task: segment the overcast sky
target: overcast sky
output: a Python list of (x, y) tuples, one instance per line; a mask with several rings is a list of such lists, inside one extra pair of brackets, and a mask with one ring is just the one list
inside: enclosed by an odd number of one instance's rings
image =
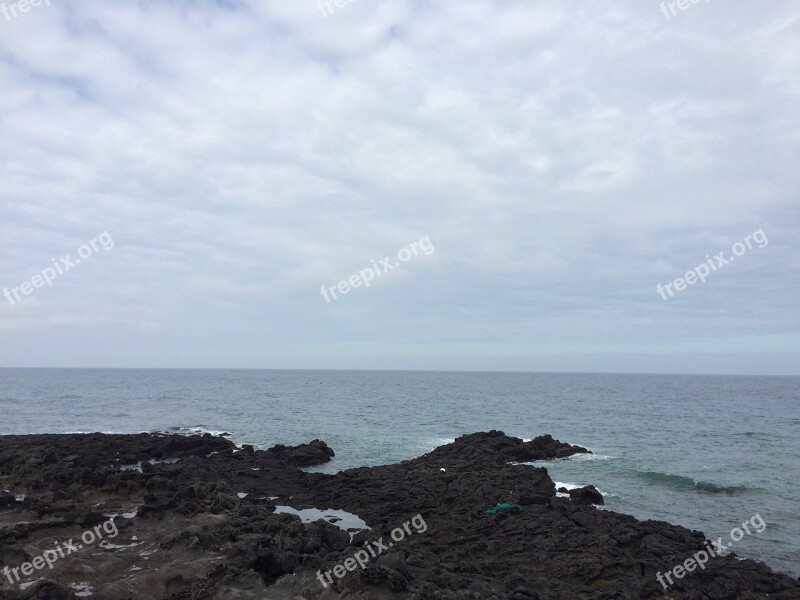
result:
[[(652, 0), (588, 2), (357, 0), (326, 8), (311, 0), (126, 2), (43, 2), (23, 13), (9, 1), (0, 19), (0, 289), (0, 366), (450, 369), (800, 374), (800, 167), (800, 2), (784, 0), (730, 3), (714, 0), (671, 11)], [(433, 249), (328, 302), (320, 292), (372, 265), (427, 236)], [(763, 240), (683, 291), (674, 290), (674, 280), (755, 232)], [(85, 257), (47, 284), (34, 277), (76, 258), (82, 245)], [(656, 285), (669, 283), (674, 295), (664, 300)]]

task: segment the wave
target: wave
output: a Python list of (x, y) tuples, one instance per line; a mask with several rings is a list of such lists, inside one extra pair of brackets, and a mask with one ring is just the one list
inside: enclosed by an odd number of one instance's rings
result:
[[(564, 488), (568, 490), (575, 489), (582, 486), (575, 484), (555, 481), (554, 482), (556, 490), (559, 490), (560, 488)], [(557, 497), (569, 497), (569, 494), (557, 491), (556, 494)]]
[(88, 435), (98, 433), (105, 435), (126, 435), (141, 434), (152, 433), (146, 430), (142, 431), (113, 430), (102, 431), (94, 430), (71, 430), (69, 431), (56, 432), (59, 434), (66, 435)]
[(203, 426), (192, 426), (190, 427), (171, 427), (164, 429), (156, 430), (155, 433), (163, 433), (183, 435), (201, 435), (208, 433), (216, 437), (222, 436), (225, 437), (229, 437), (232, 435), (228, 432), (208, 429)]
[(786, 439), (786, 436), (778, 435), (772, 433), (764, 432), (747, 431), (747, 432), (732, 434), (732, 437), (742, 436), (759, 440), (779, 440)]
[(455, 442), (456, 438), (428, 438), (420, 444), (420, 447), (428, 449), (430, 451), (434, 450), (442, 446), (448, 445)]
[[(584, 487), (589, 484), (580, 484), (564, 482), (554, 481), (555, 486), (556, 490), (560, 488), (564, 488), (568, 490), (571, 490), (579, 488)], [(618, 495), (616, 493), (606, 492), (595, 486), (595, 488), (605, 497), (615, 497)], [(557, 491), (555, 496), (562, 497), (569, 497), (569, 494), (562, 493)]]
[(555, 460), (581, 462), (597, 461), (610, 460), (618, 457), (608, 455), (600, 454), (591, 454), (579, 453), (560, 459)]
[(653, 471), (637, 471), (636, 476), (654, 484), (661, 485), (678, 489), (693, 489), (711, 493), (721, 493), (736, 494), (748, 490), (748, 487), (735, 485), (729, 486), (721, 485), (709, 482), (695, 480), (690, 477), (670, 474)]
[(584, 486), (577, 484), (564, 482), (554, 481), (554, 482), (556, 489), (562, 488), (562, 487), (568, 490), (576, 489)]
[(565, 457), (542, 460), (529, 461), (513, 464), (524, 464), (536, 466), (543, 465), (547, 463), (570, 462), (585, 462), (602, 461), (615, 459), (618, 457), (601, 454), (592, 454), (578, 453)]

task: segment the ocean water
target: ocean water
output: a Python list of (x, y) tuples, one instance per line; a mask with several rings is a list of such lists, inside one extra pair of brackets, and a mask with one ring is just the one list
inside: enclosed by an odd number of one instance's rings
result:
[[(350, 467), (390, 463), (418, 456), (465, 433), (495, 429), (526, 439), (545, 433), (592, 450), (596, 454), (542, 463), (555, 481), (570, 485), (594, 484), (605, 494), (608, 510), (680, 524), (728, 542), (738, 555), (762, 560), (777, 570), (800, 576), (800, 377), (767, 377), (443, 372), (180, 370), (0, 369), (0, 434), (54, 432), (133, 432), (171, 429), (228, 432), (235, 442), (267, 447), (277, 443), (296, 444), (320, 437), (336, 451), (336, 459), (318, 470), (333, 472)], [(760, 534), (752, 525), (739, 541), (731, 542), (730, 531), (758, 514), (768, 525)]]

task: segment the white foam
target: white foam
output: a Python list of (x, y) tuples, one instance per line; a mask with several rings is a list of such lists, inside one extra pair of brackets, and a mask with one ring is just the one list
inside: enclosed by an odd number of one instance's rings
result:
[(200, 426), (195, 426), (191, 427), (176, 427), (160, 431), (167, 434), (190, 435), (202, 435), (207, 433), (217, 437), (228, 437), (231, 435), (228, 431), (213, 430)]
[[(571, 490), (580, 488), (585, 487), (590, 484), (577, 484), (554, 481), (555, 486), (557, 490), (562, 487), (568, 489), (566, 490)], [(613, 497), (617, 495), (617, 494), (605, 492), (596, 486), (594, 486), (596, 490), (604, 496), (602, 497)], [(568, 497), (569, 495), (561, 492), (557, 492), (557, 497)]]
[(246, 493), (242, 492), (238, 492), (237, 495), (240, 499), (243, 499), (247, 497), (249, 495)]
[(608, 455), (598, 454), (592, 454), (578, 453), (571, 456), (551, 459), (539, 460), (517, 463), (513, 464), (524, 464), (534, 466), (545, 465), (549, 463), (563, 462), (565, 461), (578, 462), (601, 461), (614, 459), (618, 457)]
[(432, 450), (444, 445), (447, 445), (455, 442), (455, 438), (430, 438), (425, 442), (424, 446)]
[[(568, 490), (576, 489), (583, 486), (575, 484), (554, 481), (556, 489), (564, 488)], [(558, 492), (557, 490), (556, 496), (559, 497), (569, 497), (569, 493)]]
[(568, 490), (576, 489), (584, 486), (577, 484), (569, 483), (554, 481), (554, 483), (556, 487), (556, 489), (561, 488), (566, 488)]
[(94, 430), (90, 431), (71, 431), (63, 432), (64, 435), (88, 435), (98, 433), (105, 435), (126, 435), (148, 433), (150, 432), (145, 431), (132, 432), (124, 431), (99, 431)]
[(608, 455), (598, 454), (592, 454), (580, 453), (561, 459), (555, 459), (558, 460), (563, 460), (567, 461), (570, 460), (575, 462), (592, 461), (597, 461), (608, 460), (616, 458), (616, 457)]

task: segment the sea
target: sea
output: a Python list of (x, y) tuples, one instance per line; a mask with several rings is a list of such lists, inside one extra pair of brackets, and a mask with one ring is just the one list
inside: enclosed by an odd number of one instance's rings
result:
[(606, 496), (604, 509), (674, 523), (704, 532), (711, 540), (720, 538), (739, 556), (763, 561), (774, 569), (800, 577), (800, 377), (400, 371), (226, 370), (39, 369), (0, 368), (0, 434), (165, 431), (227, 433), (233, 441), (265, 448), (277, 444), (298, 444), (317, 438), (326, 441), (337, 453), (331, 462), (314, 470), (333, 472), (354, 467), (393, 463), (418, 456), (467, 433), (497, 429), (526, 440), (547, 433), (562, 441), (587, 447), (594, 454), (534, 463), (547, 468), (552, 478), (565, 487), (593, 484)]

